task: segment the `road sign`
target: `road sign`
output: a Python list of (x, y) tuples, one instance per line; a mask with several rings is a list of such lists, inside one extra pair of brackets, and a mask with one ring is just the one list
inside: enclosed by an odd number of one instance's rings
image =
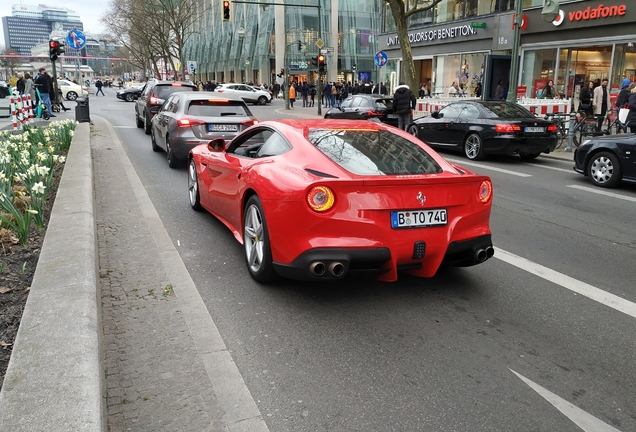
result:
[(334, 47), (322, 47), (322, 51), (329, 52), (334, 52)]
[(86, 42), (86, 38), (84, 34), (80, 30), (74, 29), (70, 30), (66, 37), (66, 45), (71, 49), (76, 50), (80, 50), (85, 47)]
[(486, 23), (484, 22), (471, 22), (470, 27), (473, 28), (478, 28), (485, 29), (486, 27)]
[(323, 39), (318, 39), (316, 43), (316, 45), (320, 48), (322, 48), (324, 44), (325, 43), (321, 40)]
[(187, 61), (187, 71), (192, 72), (190, 73), (195, 73), (197, 65), (198, 64), (194, 61)]
[(388, 58), (387, 54), (383, 51), (380, 51), (375, 54), (374, 58), (375, 64), (376, 66), (380, 67), (384, 66), (387, 62)]

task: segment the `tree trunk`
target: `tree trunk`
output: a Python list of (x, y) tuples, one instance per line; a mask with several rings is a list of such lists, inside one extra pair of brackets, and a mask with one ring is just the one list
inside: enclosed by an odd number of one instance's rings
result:
[(388, 0), (389, 5), (396, 24), (397, 37), (399, 42), (402, 55), (402, 74), (404, 79), (398, 81), (404, 81), (415, 94), (417, 94), (418, 84), (416, 80), (413, 59), (411, 46), (408, 37), (408, 32), (405, 14), (404, 3), (400, 0)]

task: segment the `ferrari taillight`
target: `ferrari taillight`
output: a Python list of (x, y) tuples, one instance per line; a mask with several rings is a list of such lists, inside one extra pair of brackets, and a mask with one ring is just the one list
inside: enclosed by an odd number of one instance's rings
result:
[(513, 124), (497, 124), (495, 127), (496, 131), (500, 133), (510, 133), (517, 132), (521, 131), (521, 127), (519, 125)]
[(487, 180), (484, 180), (480, 185), (478, 197), (481, 202), (485, 204), (487, 203), (491, 200), (492, 196), (492, 185), (491, 181)]
[(329, 187), (323, 186), (316, 186), (309, 190), (307, 197), (307, 202), (311, 209), (318, 212), (323, 212), (329, 210), (334, 205), (335, 201), (335, 196), (333, 192)]
[(206, 123), (202, 120), (198, 119), (186, 118), (182, 118), (177, 120), (177, 123), (179, 127), (188, 127), (198, 125), (202, 125)]

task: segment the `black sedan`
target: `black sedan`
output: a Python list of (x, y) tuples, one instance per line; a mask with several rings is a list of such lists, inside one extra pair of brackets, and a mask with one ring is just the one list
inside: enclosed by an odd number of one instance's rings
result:
[(340, 106), (331, 108), (325, 113), (324, 118), (366, 120), (378, 121), (384, 123), (397, 127), (398, 123), (397, 115), (393, 114), (392, 103), (392, 98), (376, 95), (361, 94), (350, 96), (341, 102)]
[(619, 134), (605, 137), (597, 137), (589, 139), (577, 148), (574, 155), (575, 166), (573, 170), (588, 177), (595, 185), (608, 188), (617, 186), (622, 181), (630, 183), (636, 183), (636, 134)]
[(517, 104), (501, 101), (462, 101), (452, 103), (426, 117), (419, 118), (408, 126), (407, 131), (432, 146), (462, 151), (470, 160), (482, 160), (489, 154), (518, 154), (523, 160), (533, 160), (542, 153), (554, 152), (557, 142), (557, 124), (536, 117), (528, 110)]
[(133, 102), (139, 98), (145, 86), (143, 83), (138, 83), (140, 84), (134, 83), (137, 84), (125, 89), (119, 90), (116, 94), (117, 98), (129, 102)]

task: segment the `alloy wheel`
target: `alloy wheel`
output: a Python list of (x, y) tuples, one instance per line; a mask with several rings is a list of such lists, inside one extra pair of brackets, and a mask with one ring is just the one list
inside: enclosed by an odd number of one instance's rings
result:
[(259, 209), (255, 204), (251, 204), (246, 211), (246, 216), (244, 226), (244, 242), (247, 261), (249, 268), (254, 273), (258, 273), (263, 262), (264, 254), (264, 242), (262, 216)]

